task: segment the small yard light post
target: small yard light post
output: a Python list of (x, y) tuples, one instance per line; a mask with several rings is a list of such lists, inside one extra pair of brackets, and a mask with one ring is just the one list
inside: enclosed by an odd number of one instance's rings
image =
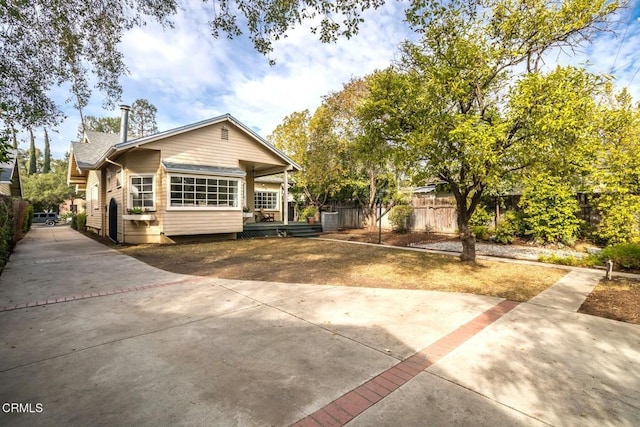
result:
[(378, 193), (379, 214), (379, 221), (378, 240), (378, 244), (381, 244), (382, 228), (382, 204), (383, 194), (384, 194), (382, 190), (379, 190)]

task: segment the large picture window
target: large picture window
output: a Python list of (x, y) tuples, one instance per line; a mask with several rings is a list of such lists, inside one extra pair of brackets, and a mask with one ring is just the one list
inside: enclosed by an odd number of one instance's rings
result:
[(170, 177), (170, 207), (179, 208), (235, 208), (239, 207), (240, 199), (239, 188), (240, 190), (240, 181), (236, 179), (216, 177), (178, 176), (174, 175)]
[(254, 202), (256, 211), (257, 210), (263, 209), (268, 210), (278, 210), (278, 192), (274, 191), (255, 191), (255, 198)]
[(130, 176), (130, 192), (129, 208), (140, 208), (144, 210), (155, 210), (155, 194), (154, 175), (149, 175), (147, 176)]

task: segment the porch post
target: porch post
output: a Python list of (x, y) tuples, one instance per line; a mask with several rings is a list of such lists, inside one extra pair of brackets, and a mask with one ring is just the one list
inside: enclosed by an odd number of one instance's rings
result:
[(287, 225), (289, 220), (288, 215), (289, 210), (288, 209), (288, 168), (287, 166), (284, 170), (284, 190), (283, 197), (284, 199), (282, 204), (283, 208), (283, 221), (284, 225)]

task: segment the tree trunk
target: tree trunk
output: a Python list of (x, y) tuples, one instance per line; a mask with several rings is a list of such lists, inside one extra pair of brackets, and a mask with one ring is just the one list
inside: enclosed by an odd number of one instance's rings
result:
[(476, 241), (475, 237), (472, 233), (468, 232), (461, 236), (462, 248), (462, 252), (459, 258), (464, 262), (475, 263), (476, 256), (475, 245)]
[(476, 257), (475, 245), (476, 241), (475, 237), (469, 227), (470, 214), (463, 204), (458, 203), (458, 227), (460, 235), (460, 239), (462, 244), (462, 252), (459, 258), (464, 262), (475, 263)]

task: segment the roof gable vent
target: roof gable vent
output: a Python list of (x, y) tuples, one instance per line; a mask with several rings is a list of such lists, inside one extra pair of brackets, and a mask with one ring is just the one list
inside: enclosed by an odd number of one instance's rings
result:
[(225, 126), (224, 125), (221, 129), (221, 139), (224, 140), (228, 140), (229, 138), (229, 131), (227, 127)]

